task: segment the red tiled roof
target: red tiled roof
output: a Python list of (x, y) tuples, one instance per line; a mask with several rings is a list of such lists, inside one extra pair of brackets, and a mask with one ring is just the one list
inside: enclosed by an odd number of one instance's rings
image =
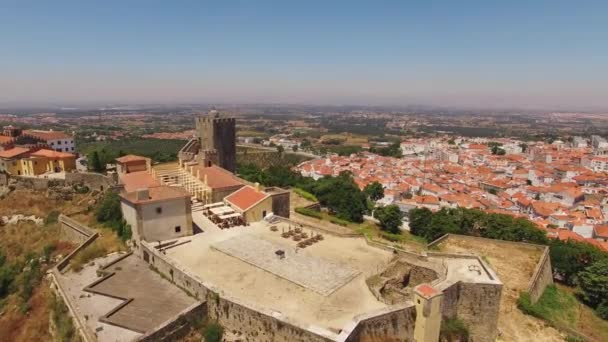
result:
[(585, 238), (578, 234), (569, 230), (561, 229), (558, 232), (558, 236), (559, 240), (565, 241), (569, 240), (573, 240), (581, 242), (585, 242), (586, 240)]
[(604, 237), (608, 237), (608, 225), (599, 225), (594, 227), (594, 232), (596, 236)]
[(160, 183), (150, 174), (146, 171), (139, 171), (126, 174), (120, 175), (120, 181), (125, 187), (125, 192), (132, 192), (144, 188), (148, 188), (160, 186)]
[(18, 147), (14, 147), (14, 148), (8, 150), (0, 151), (0, 158), (13, 158), (22, 154), (29, 152), (29, 149), (25, 148)]
[(424, 297), (429, 298), (439, 293), (437, 290), (429, 285), (425, 284), (424, 284), (417, 286), (416, 290), (421, 293)]
[(12, 137), (4, 136), (0, 135), (0, 145), (9, 143), (13, 141), (13, 139)]
[(258, 191), (254, 188), (250, 186), (245, 186), (231, 194), (225, 198), (227, 201), (243, 211), (245, 211), (257, 203), (270, 196), (270, 195), (261, 191)]
[(55, 150), (42, 149), (30, 154), (33, 156), (39, 157), (54, 158), (65, 158), (74, 157), (75, 159), (75, 155), (70, 153), (54, 151)]
[(63, 132), (55, 131), (30, 130), (25, 130), (27, 131), (23, 131), (23, 134), (30, 135), (45, 141), (51, 140), (66, 139), (73, 139), (73, 137)]
[(190, 193), (185, 189), (180, 187), (166, 186), (157, 186), (148, 188), (149, 197), (146, 199), (137, 199), (137, 191), (130, 192), (121, 196), (130, 202), (135, 204), (158, 201), (174, 199), (183, 198), (190, 198)]
[(136, 161), (146, 161), (147, 159), (146, 157), (129, 154), (115, 159), (117, 162), (122, 163), (126, 163)]
[(209, 167), (204, 167), (198, 166), (193, 169), (193, 172), (196, 177), (197, 171), (198, 169), (199, 173), (199, 179), (204, 182), (206, 174), (207, 178), (207, 185), (213, 189), (240, 186), (245, 184), (228, 171), (214, 165), (213, 165)]

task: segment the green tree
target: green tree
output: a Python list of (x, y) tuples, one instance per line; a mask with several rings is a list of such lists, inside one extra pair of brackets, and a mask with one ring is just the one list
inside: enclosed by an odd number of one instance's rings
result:
[(101, 172), (105, 169), (101, 161), (99, 154), (97, 150), (94, 150), (88, 157), (89, 164), (89, 168), (96, 172)]
[(576, 279), (578, 274), (597, 261), (607, 258), (607, 254), (590, 244), (571, 240), (566, 241), (562, 241), (558, 239), (554, 239), (550, 241), (550, 251), (551, 263), (555, 274), (566, 284), (571, 286), (576, 284)]
[(384, 197), (384, 190), (383, 186), (379, 182), (375, 181), (371, 183), (366, 185), (363, 191), (372, 201), (377, 201), (382, 198)]
[(325, 177), (313, 183), (305, 184), (299, 187), (313, 194), (318, 198), (321, 205), (326, 207), (339, 218), (354, 222), (363, 222), (363, 215), (367, 209), (367, 197), (358, 187), (354, 181), (351, 174), (347, 172), (343, 172), (337, 177)]
[(400, 229), (402, 222), (403, 215), (397, 205), (390, 205), (383, 207), (379, 207), (375, 209), (374, 214), (375, 218), (379, 220), (381, 229), (387, 231), (391, 233), (400, 233)]
[(430, 224), (432, 216), (432, 212), (427, 208), (415, 208), (410, 210), (408, 214), (409, 216), (409, 224), (412, 234), (420, 236), (424, 236), (424, 233)]
[(605, 258), (594, 263), (582, 271), (578, 275), (578, 288), (579, 286), (578, 294), (587, 304), (596, 309), (600, 305), (604, 306), (608, 304), (608, 259)]
[(294, 144), (292, 147), (292, 151), (295, 152), (299, 151), (298, 150), (298, 146)]
[(284, 148), (282, 145), (277, 145), (276, 147), (277, 151), (279, 154), (283, 154), (285, 149)]

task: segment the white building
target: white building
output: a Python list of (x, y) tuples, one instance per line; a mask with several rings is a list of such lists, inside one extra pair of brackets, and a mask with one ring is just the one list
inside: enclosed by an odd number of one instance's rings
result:
[(155, 186), (121, 194), (121, 209), (125, 220), (131, 227), (133, 241), (137, 242), (143, 240), (150, 242), (163, 241), (191, 235), (193, 234), (190, 195), (186, 190), (180, 187), (162, 186)]

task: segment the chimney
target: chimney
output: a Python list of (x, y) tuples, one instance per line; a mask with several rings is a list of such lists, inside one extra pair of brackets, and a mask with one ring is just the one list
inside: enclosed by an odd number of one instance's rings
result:
[(138, 189), (136, 192), (136, 199), (139, 201), (149, 200), (150, 199), (149, 192), (148, 188), (141, 188), (143, 189)]
[(255, 184), (255, 190), (258, 192), (260, 192), (260, 185), (257, 181)]
[(200, 180), (200, 169), (197, 169), (196, 176), (196, 178)]
[(207, 185), (208, 185), (207, 173), (206, 175), (205, 173), (204, 178), (204, 184)]

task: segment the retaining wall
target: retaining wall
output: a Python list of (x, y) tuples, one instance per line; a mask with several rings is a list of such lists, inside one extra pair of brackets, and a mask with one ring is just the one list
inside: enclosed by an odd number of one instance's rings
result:
[[(485, 242), (490, 242), (503, 245), (537, 250), (542, 250), (542, 255), (537, 264), (528, 285), (527, 290), (530, 294), (532, 302), (535, 303), (540, 297), (548, 285), (553, 284), (553, 277), (550, 259), (549, 247), (530, 243), (509, 241), (462, 235), (454, 234), (447, 234), (428, 244), (428, 247), (436, 246), (452, 237), (457, 239), (474, 241), (482, 244)], [(481, 263), (485, 268), (485, 263)]]
[(541, 258), (535, 269), (532, 279), (531, 279), (527, 290), (530, 295), (532, 303), (536, 303), (546, 288), (548, 286), (553, 284), (553, 276), (550, 255), (549, 247), (545, 247), (545, 249)]
[(352, 331), (340, 335), (338, 341), (356, 342), (359, 341), (413, 341), (416, 316), (416, 310), (413, 302), (408, 302), (401, 305), (391, 307), (375, 313), (356, 317), (356, 325)]
[(62, 214), (60, 214), (58, 218), (58, 222), (60, 223), (60, 240), (68, 241), (79, 244), (83, 243), (91, 237), (95, 232), (89, 228), (82, 224)]
[(141, 246), (142, 257), (159, 272), (196, 298), (207, 303), (207, 314), (210, 319), (215, 320), (228, 329), (236, 331), (248, 340), (263, 341), (332, 341), (332, 333), (319, 328), (319, 333), (313, 332), (283, 317), (277, 317), (264, 308), (254, 308), (235, 299), (224, 296), (219, 289), (210, 284), (205, 283), (199, 278), (168, 259), (152, 245), (142, 241)]
[(199, 320), (207, 316), (207, 307), (205, 302), (197, 302), (184, 310), (177, 315), (161, 325), (153, 329), (153, 331), (138, 338), (137, 341), (147, 342), (158, 341), (177, 341), (184, 337), (188, 332), (192, 326), (192, 322)]

